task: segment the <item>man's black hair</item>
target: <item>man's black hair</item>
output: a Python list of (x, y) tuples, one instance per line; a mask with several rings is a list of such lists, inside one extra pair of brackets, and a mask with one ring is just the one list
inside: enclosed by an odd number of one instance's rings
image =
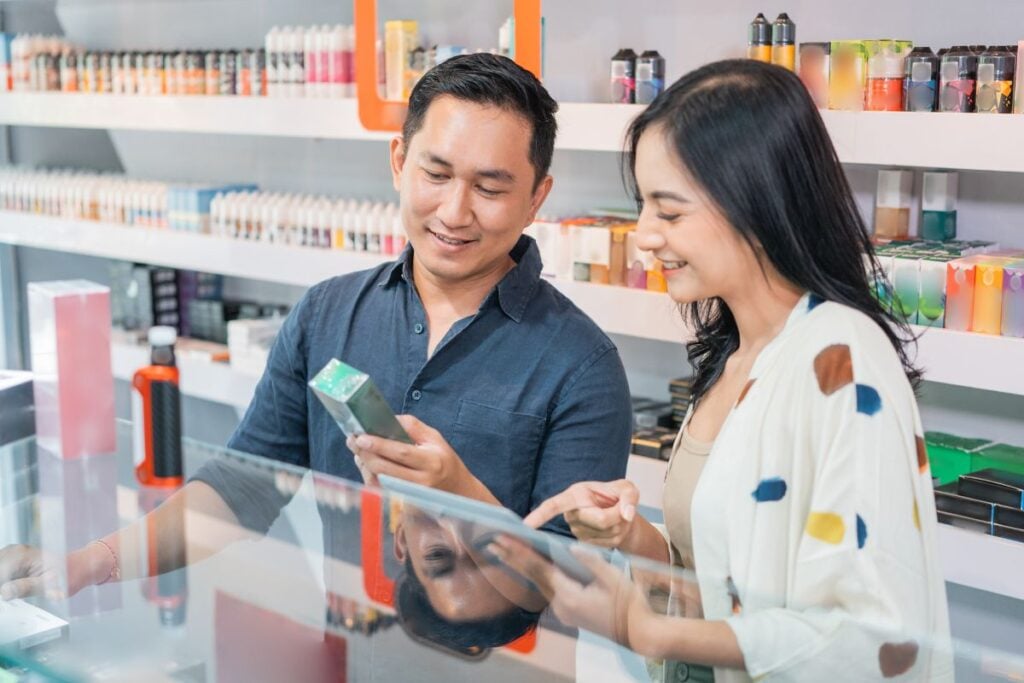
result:
[(395, 606), (400, 626), (415, 639), (429, 641), (445, 649), (464, 655), (482, 654), (489, 649), (509, 644), (536, 627), (540, 614), (515, 607), (489, 618), (462, 622), (454, 622), (441, 616), (431, 605), (425, 588), (415, 573), (409, 557), (395, 583)]
[(421, 128), (428, 108), (436, 98), (446, 95), (477, 104), (494, 106), (522, 116), (530, 125), (532, 130), (529, 157), (535, 171), (535, 188), (548, 173), (551, 163), (557, 130), (556, 113), (559, 106), (535, 76), (508, 58), (487, 53), (457, 56), (447, 60), (427, 72), (418, 82), (412, 91), (402, 132), (406, 147)]

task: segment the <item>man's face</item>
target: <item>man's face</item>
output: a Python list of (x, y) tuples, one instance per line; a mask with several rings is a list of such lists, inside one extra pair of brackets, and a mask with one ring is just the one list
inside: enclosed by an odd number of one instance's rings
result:
[(400, 195), (402, 220), (418, 264), (439, 282), (464, 283), (506, 268), (510, 252), (535, 216), (552, 186), (550, 175), (537, 184), (535, 170), (529, 159), (532, 126), (523, 116), (492, 106), (472, 103), (449, 96), (441, 96), (429, 106), (420, 129), (407, 145), (398, 137), (391, 144), (393, 182)]

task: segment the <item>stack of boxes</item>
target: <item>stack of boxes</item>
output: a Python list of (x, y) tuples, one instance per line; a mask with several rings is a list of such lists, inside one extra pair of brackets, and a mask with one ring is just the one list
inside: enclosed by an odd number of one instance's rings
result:
[(936, 506), (939, 522), (1024, 542), (1024, 448), (1005, 444), (929, 431), (925, 436), (929, 461), (934, 482)]
[(671, 397), (670, 404), (643, 398), (633, 398), (633, 419), (634, 433), (632, 443), (632, 454), (664, 460), (669, 460), (676, 436), (689, 408), (692, 377), (673, 379), (669, 385)]
[(1024, 337), (1024, 251), (999, 250), (997, 244), (983, 241), (963, 241), (929, 242), (917, 240), (900, 240), (880, 245), (875, 249), (883, 272), (876, 275), (874, 286), (876, 296), (893, 314), (911, 324), (1014, 337)]

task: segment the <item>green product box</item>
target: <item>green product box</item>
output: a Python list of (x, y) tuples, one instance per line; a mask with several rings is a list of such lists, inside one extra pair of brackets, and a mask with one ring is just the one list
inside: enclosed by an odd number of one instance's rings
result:
[(1000, 443), (993, 443), (971, 454), (971, 461), (972, 471), (992, 468), (1024, 475), (1024, 448)]
[(925, 437), (926, 445), (932, 476), (939, 480), (941, 486), (958, 480), (959, 476), (970, 473), (980, 468), (975, 466), (973, 458), (978, 451), (992, 444), (991, 440), (962, 437), (939, 432), (926, 432)]
[(336, 359), (332, 359), (324, 367), (308, 384), (345, 434), (351, 436), (366, 434), (409, 443), (413, 443), (368, 375)]

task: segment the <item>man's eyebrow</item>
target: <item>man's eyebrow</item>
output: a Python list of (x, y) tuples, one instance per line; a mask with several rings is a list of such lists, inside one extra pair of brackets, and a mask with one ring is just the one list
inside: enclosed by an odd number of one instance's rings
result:
[[(495, 168), (478, 169), (475, 173), (475, 177), (485, 178), (504, 183), (514, 183), (516, 178), (514, 174), (505, 169)], [(422, 159), (436, 165), (449, 169), (453, 169), (453, 164), (445, 159), (433, 153), (425, 152), (421, 156)]]

